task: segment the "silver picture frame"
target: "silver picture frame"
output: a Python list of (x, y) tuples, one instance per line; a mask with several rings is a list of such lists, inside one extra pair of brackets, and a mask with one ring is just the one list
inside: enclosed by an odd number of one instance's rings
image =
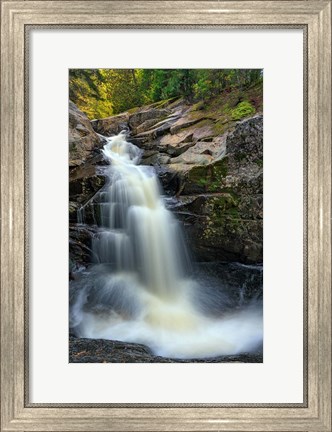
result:
[[(224, 431), (294, 431), (331, 432), (331, 1), (278, 0), (274, 1), (156, 0), (146, 1), (128, 0), (118, 1), (80, 0), (66, 1), (29, 0), (25, 1), (1, 1), (1, 20), (1, 431)], [(304, 34), (304, 144), (305, 148), (304, 187), (305, 192), (304, 227), (305, 260), (304, 276), (304, 396), (303, 403), (295, 404), (122, 404), (33, 404), (29, 402), (28, 390), (29, 364), (29, 334), (28, 330), (29, 310), (29, 201), (28, 197), (29, 77), (29, 31), (34, 28), (113, 28), (118, 28), (265, 28), (301, 28)]]

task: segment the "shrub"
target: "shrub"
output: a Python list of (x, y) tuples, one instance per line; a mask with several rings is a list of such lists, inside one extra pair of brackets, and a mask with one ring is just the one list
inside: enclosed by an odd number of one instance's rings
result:
[(233, 120), (239, 120), (250, 115), (255, 113), (255, 109), (251, 104), (249, 101), (243, 101), (238, 104), (231, 112), (231, 116)]

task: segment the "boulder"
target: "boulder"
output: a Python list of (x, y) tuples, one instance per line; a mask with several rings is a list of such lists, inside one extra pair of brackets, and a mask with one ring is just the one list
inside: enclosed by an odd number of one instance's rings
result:
[(190, 141), (195, 142), (209, 138), (213, 139), (214, 134), (213, 121), (209, 120), (203, 120), (198, 123), (185, 128), (180, 130), (176, 133), (171, 134), (163, 136), (159, 144), (160, 148), (167, 146), (176, 146), (181, 143)]
[(171, 158), (168, 155), (157, 152), (154, 153), (154, 154), (148, 157), (145, 157), (142, 161), (142, 165), (150, 165), (154, 166), (159, 165), (164, 165), (168, 164)]
[(91, 125), (96, 132), (102, 135), (107, 137), (118, 134), (123, 130), (128, 129), (129, 115), (128, 113), (124, 113), (118, 115), (96, 120), (91, 121)]
[(95, 227), (85, 225), (69, 224), (69, 271), (70, 279), (75, 279), (80, 272), (82, 268), (84, 268), (91, 263), (92, 254), (91, 245), (91, 238), (95, 235), (96, 231)]
[(102, 141), (93, 129), (89, 120), (85, 114), (79, 110), (75, 104), (70, 101), (69, 104), (69, 166), (73, 167), (81, 165), (88, 159), (92, 157), (94, 150), (100, 147)]
[(172, 134), (176, 133), (180, 130), (188, 127), (205, 120), (210, 120), (214, 121), (218, 120), (218, 116), (215, 116), (202, 110), (202, 107), (198, 104), (190, 107), (183, 111), (178, 119), (172, 126), (170, 130)]
[(69, 180), (69, 218), (71, 222), (77, 222), (78, 210), (92, 198), (101, 188), (105, 183), (105, 177), (100, 169), (94, 165), (103, 158), (101, 155), (80, 166), (75, 168), (70, 171)]
[[(183, 193), (186, 194), (209, 192), (222, 192), (231, 188), (238, 193), (262, 193), (263, 177), (263, 118), (261, 114), (252, 118), (247, 119), (238, 123), (233, 132), (225, 136), (223, 146), (219, 140), (219, 156), (212, 142), (210, 149), (215, 151), (216, 158), (212, 163), (205, 166), (201, 165), (197, 165), (186, 171), (187, 175)], [(169, 168), (173, 168), (172, 164)]]
[(166, 117), (171, 113), (168, 109), (164, 108), (160, 108), (148, 107), (147, 108), (143, 107), (143, 109), (141, 109), (135, 112), (130, 116), (129, 121), (129, 125), (130, 127), (133, 131), (133, 133), (136, 133), (136, 129), (138, 126), (143, 124), (148, 121), (153, 121), (156, 123), (161, 119)]
[(169, 172), (168, 177), (172, 180), (179, 202), (176, 210), (184, 224), (191, 247), (197, 260), (204, 261), (222, 260), (249, 263), (260, 263), (263, 259), (263, 121), (261, 114), (238, 123), (233, 131), (222, 137), (214, 138), (211, 143), (199, 142), (190, 148), (180, 156), (173, 158), (164, 170), (162, 177), (166, 178), (165, 170)]
[(213, 194), (179, 197), (180, 204), (175, 211), (183, 222), (189, 243), (196, 260), (201, 261), (236, 261), (250, 264), (255, 263), (261, 263), (263, 259), (263, 195), (237, 195), (233, 193), (219, 193)]
[[(141, 164), (154, 165), (165, 193), (178, 198), (177, 211), (184, 224), (196, 258), (201, 261), (232, 260), (248, 263), (258, 263), (262, 262), (263, 192), (263, 116), (259, 114), (236, 121), (231, 118), (232, 109), (237, 104), (238, 96), (225, 94), (222, 98), (212, 101), (202, 101), (193, 105), (182, 99), (160, 102), (111, 117), (92, 121), (93, 130), (85, 115), (71, 103), (70, 132), (70, 143), (72, 147), (70, 159), (70, 207), (71, 221), (76, 222), (77, 209), (90, 200), (93, 196), (104, 184), (104, 177), (96, 165), (102, 163), (100, 149), (103, 144), (102, 138), (98, 134), (109, 136), (118, 133), (126, 127), (130, 130), (130, 141), (144, 150)], [(94, 213), (93, 206), (86, 207), (86, 215), (88, 223), (94, 223)], [(260, 97), (259, 90), (251, 90), (256, 93)]]
[[(170, 164), (176, 164), (201, 165), (206, 165), (212, 163), (220, 154), (221, 145), (219, 141), (206, 142), (204, 141), (200, 141), (195, 144), (187, 147), (186, 151), (182, 151), (179, 156), (172, 158)], [(169, 149), (168, 153), (171, 151)], [(177, 150), (177, 148), (174, 149)]]

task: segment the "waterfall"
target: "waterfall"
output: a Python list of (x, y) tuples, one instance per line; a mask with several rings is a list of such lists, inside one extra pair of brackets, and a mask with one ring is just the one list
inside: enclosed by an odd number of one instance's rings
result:
[[(258, 308), (243, 309), (235, 313), (220, 313), (220, 317), (213, 316), (201, 304), (219, 303), (222, 312), (224, 302), (216, 292), (188, 275), (190, 262), (179, 224), (170, 211), (166, 209), (161, 193), (158, 179), (153, 167), (139, 165), (142, 153), (140, 149), (126, 140), (126, 133), (108, 138), (102, 152), (108, 165), (104, 172), (108, 180), (97, 201), (100, 228), (92, 243), (95, 264), (81, 280), (79, 293), (71, 310), (71, 324), (79, 337), (112, 339), (146, 344), (158, 355), (178, 357), (201, 357), (250, 351), (260, 345), (262, 338), (262, 317)], [(84, 217), (84, 210), (80, 209), (80, 222)]]
[(106, 202), (101, 204), (101, 216), (103, 228), (98, 238), (93, 241), (93, 250), (101, 263), (113, 263), (117, 272), (134, 272), (142, 284), (153, 293), (161, 297), (171, 297), (176, 290), (178, 280), (183, 274), (184, 265), (183, 258), (187, 256), (185, 246), (182, 241), (178, 224), (171, 213), (165, 207), (161, 198), (158, 181), (152, 167), (135, 165), (140, 161), (141, 150), (132, 144), (127, 142), (125, 134), (121, 133), (117, 136), (109, 139), (103, 150), (104, 155), (110, 164), (107, 174), (109, 181), (109, 190), (105, 196)]

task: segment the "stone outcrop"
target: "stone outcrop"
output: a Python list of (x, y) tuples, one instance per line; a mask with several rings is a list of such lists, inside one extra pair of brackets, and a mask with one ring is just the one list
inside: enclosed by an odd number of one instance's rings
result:
[(69, 167), (73, 167), (81, 165), (88, 159), (90, 158), (94, 149), (100, 147), (101, 141), (100, 137), (95, 133), (89, 120), (84, 113), (79, 110), (74, 103), (70, 101), (69, 104)]
[(99, 119), (91, 121), (91, 124), (95, 132), (96, 132), (104, 136), (109, 136), (119, 134), (123, 130), (127, 129), (128, 127), (129, 116), (127, 112), (123, 114), (117, 115), (99, 120)]
[(69, 215), (70, 221), (75, 222), (77, 219), (77, 210), (89, 201), (100, 189), (105, 183), (105, 178), (100, 169), (96, 169), (96, 164), (103, 158), (99, 155), (82, 165), (74, 169), (70, 170), (69, 179)]
[(251, 91), (251, 97), (255, 99), (256, 115), (236, 121), (231, 114), (241, 99), (236, 95), (230, 94), (208, 104), (202, 101), (191, 105), (183, 99), (164, 101), (132, 110), (109, 118), (93, 120), (90, 126), (87, 118), (71, 103), (70, 143), (76, 143), (70, 150), (70, 163), (73, 168), (70, 172), (70, 192), (72, 221), (74, 221), (76, 209), (88, 201), (103, 184), (103, 176), (95, 167), (102, 162), (101, 149), (103, 142), (101, 135), (110, 136), (126, 130), (128, 134), (128, 139), (143, 150), (142, 165), (154, 165), (165, 193), (176, 198), (176, 204), (174, 210), (182, 221), (196, 261), (222, 260), (249, 263), (261, 263), (263, 258), (263, 118), (259, 112), (261, 108), (261, 89)]
[(145, 141), (140, 143), (141, 134), (132, 136), (132, 141), (146, 150), (141, 163), (155, 165), (165, 192), (177, 196), (178, 200), (176, 211), (183, 222), (195, 258), (200, 261), (221, 260), (251, 263), (261, 263), (263, 258), (263, 115), (258, 115), (230, 124), (227, 131), (219, 135), (215, 133), (213, 119), (201, 119), (193, 124), (191, 120), (184, 121), (183, 118), (190, 118), (191, 108), (185, 107), (182, 120), (164, 120), (169, 125), (161, 136), (155, 135), (156, 127), (144, 132)]
[[(190, 242), (197, 259), (202, 260), (213, 260), (240, 261), (250, 263), (263, 262), (263, 120), (261, 115), (240, 122), (236, 127), (225, 139), (225, 154), (216, 161), (209, 164), (196, 166), (189, 171), (183, 181), (182, 192), (179, 198), (180, 204), (178, 208), (184, 214), (190, 215), (189, 222), (185, 224)], [(186, 218), (180, 215), (186, 223)]]

